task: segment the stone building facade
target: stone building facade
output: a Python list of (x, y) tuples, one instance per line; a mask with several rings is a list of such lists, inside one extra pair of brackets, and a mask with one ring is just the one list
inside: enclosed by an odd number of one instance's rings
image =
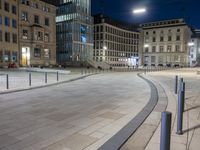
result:
[(192, 33), (191, 29), (186, 23), (183, 19), (171, 19), (173, 20), (168, 20), (153, 22), (141, 24), (142, 31), (141, 33), (143, 38), (142, 43), (143, 50), (142, 51), (143, 59), (142, 61), (144, 66), (188, 66), (189, 64), (189, 54), (188, 43), (190, 40)]
[(19, 3), (19, 43), (20, 41), (19, 48), (19, 52), (20, 66), (48, 66), (55, 65), (56, 63), (56, 24), (55, 20), (56, 14), (56, 7), (50, 4), (48, 4), (39, 0), (20, 0)]
[(0, 67), (8, 67), (12, 65), (17, 67), (19, 59), (18, 58), (18, 43), (19, 45), (18, 36), (18, 5), (17, 0), (0, 0)]

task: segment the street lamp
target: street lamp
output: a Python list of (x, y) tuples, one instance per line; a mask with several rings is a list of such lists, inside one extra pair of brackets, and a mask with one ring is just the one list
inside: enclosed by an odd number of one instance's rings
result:
[(133, 12), (135, 14), (141, 14), (146, 12), (146, 8), (136, 8), (138, 9), (134, 9)]
[(144, 47), (145, 48), (149, 48), (149, 44), (145, 44)]
[(105, 50), (109, 49), (105, 46), (102, 48)]
[(190, 46), (194, 46), (194, 42), (189, 42), (188, 44), (189, 48)]

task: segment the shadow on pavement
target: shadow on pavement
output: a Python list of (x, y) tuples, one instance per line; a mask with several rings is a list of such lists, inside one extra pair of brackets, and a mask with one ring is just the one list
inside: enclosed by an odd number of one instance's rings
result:
[(196, 129), (200, 128), (200, 124), (198, 125), (197, 125), (188, 129), (184, 130), (183, 133), (185, 133)]
[(200, 105), (199, 105), (192, 107), (187, 109), (186, 111), (185, 109), (185, 112), (195, 109), (200, 108)]

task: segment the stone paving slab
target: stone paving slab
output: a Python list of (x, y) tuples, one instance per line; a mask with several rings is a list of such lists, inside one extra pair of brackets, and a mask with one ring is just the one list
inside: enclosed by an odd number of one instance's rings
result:
[[(136, 73), (109, 73), (105, 74), (100, 74), (65, 84), (61, 84), (43, 88), (0, 95), (0, 136), (3, 136), (0, 139), (4, 144), (0, 145), (0, 150), (33, 150), (50, 149), (54, 150), (65, 149), (89, 149), (93, 150), (97, 149), (118, 132), (129, 122), (130, 122), (147, 103), (150, 96), (150, 90), (147, 83), (137, 77)], [(5, 138), (8, 143), (4, 142)]]
[(123, 150), (144, 150), (145, 148), (148, 144), (154, 133), (158, 127), (161, 119), (161, 113), (166, 109), (168, 101), (168, 99), (164, 89), (157, 83), (154, 81), (153, 81), (146, 76), (146, 78), (152, 81), (158, 91), (158, 102), (154, 108), (154, 109), (148, 117), (144, 122), (137, 130), (126, 142), (120, 149)]
[[(134, 118), (124, 127), (116, 134), (103, 145), (98, 149), (101, 150), (115, 150), (120, 149), (125, 142), (129, 139), (131, 135), (133, 135), (146, 119), (152, 111), (157, 103), (158, 101), (158, 94), (157, 89), (154, 84), (142, 76), (141, 75), (137, 75), (140, 77), (148, 83), (151, 90), (151, 95), (148, 104), (139, 112), (135, 118)], [(126, 145), (128, 144), (131, 149), (134, 149), (137, 148), (132, 145), (130, 147), (130, 145), (128, 143), (124, 145)], [(124, 146), (124, 149), (127, 149), (127, 147)], [(143, 141), (142, 143), (144, 144)], [(142, 131), (144, 131), (143, 129)], [(131, 143), (132, 144), (132, 141)]]
[[(200, 121), (198, 120), (198, 116), (200, 112), (199, 102), (200, 102), (199, 98), (200, 84), (200, 78), (196, 73), (196, 69), (192, 69), (188, 68), (189, 69), (182, 69), (174, 71), (169, 71), (158, 73), (148, 73), (151, 77), (162, 85), (166, 91), (169, 101), (168, 105), (167, 110), (172, 112), (172, 123), (171, 144), (171, 150), (198, 150), (199, 148), (199, 142), (197, 142), (200, 138), (200, 126), (199, 128)], [(175, 75), (179, 75), (179, 77), (183, 77), (186, 83), (186, 99), (184, 116), (183, 125), (183, 130), (184, 134), (182, 135), (177, 135), (176, 133), (177, 121), (177, 115), (176, 117), (177, 109), (177, 95), (174, 94), (174, 79)], [(159, 150), (160, 142), (160, 125), (147, 146), (145, 150)]]

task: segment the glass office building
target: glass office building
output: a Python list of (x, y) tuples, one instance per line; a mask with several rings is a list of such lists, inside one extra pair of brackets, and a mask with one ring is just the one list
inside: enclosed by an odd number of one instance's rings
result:
[(58, 64), (63, 65), (82, 65), (87, 64), (88, 61), (92, 59), (93, 55), (93, 19), (91, 16), (91, 0), (59, 0), (61, 1), (56, 1), (56, 5), (55, 1), (51, 1), (59, 8), (57, 8), (56, 22), (57, 42), (57, 60)]

